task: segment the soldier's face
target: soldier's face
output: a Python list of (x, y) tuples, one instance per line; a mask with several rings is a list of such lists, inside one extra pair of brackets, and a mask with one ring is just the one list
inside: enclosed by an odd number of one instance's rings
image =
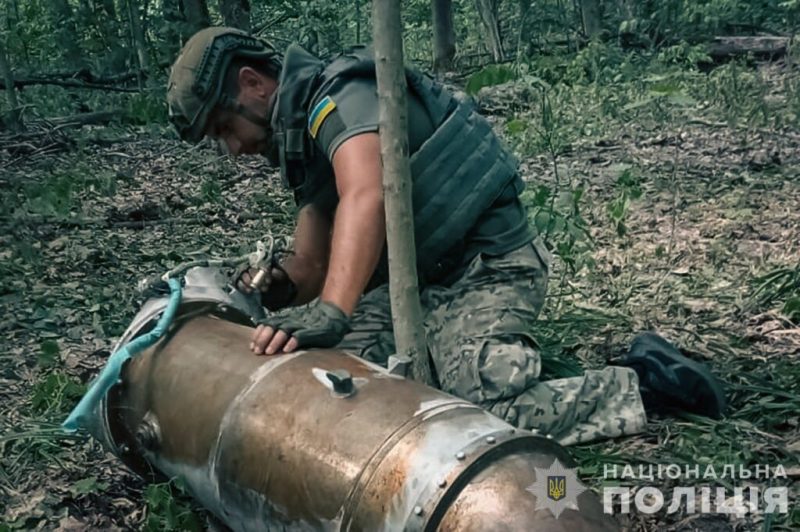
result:
[(270, 99), (277, 86), (275, 81), (249, 67), (242, 67), (239, 72), (239, 85), (236, 100), (243, 109), (238, 112), (227, 109), (217, 109), (210, 115), (205, 134), (216, 140), (223, 151), (232, 155), (265, 153), (270, 148), (271, 136), (271, 131), (262, 124), (254, 122), (252, 117), (267, 117), (270, 105)]
[(246, 154), (257, 154), (265, 152), (269, 146), (269, 131), (263, 127), (253, 123), (237, 113), (228, 110), (211, 113), (205, 135), (217, 142), (223, 152), (233, 155)]

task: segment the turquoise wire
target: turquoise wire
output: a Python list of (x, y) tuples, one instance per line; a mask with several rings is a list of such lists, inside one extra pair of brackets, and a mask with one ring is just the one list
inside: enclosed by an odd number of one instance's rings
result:
[(119, 379), (123, 364), (132, 357), (155, 344), (164, 334), (171, 324), (180, 304), (182, 291), (180, 279), (171, 278), (167, 281), (170, 289), (170, 298), (164, 311), (153, 330), (131, 341), (113, 353), (109, 358), (106, 365), (86, 393), (61, 426), (65, 432), (73, 433), (83, 426), (97, 405), (111, 388)]

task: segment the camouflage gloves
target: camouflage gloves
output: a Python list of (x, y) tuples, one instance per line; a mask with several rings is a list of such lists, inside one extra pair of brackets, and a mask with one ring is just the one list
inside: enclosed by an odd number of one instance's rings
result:
[(339, 343), (350, 329), (349, 318), (340, 308), (330, 302), (318, 301), (306, 307), (288, 310), (268, 317), (259, 321), (259, 324), (272, 328), (275, 332), (282, 331), (296, 340), (298, 348), (318, 347), (323, 348), (332, 347)]

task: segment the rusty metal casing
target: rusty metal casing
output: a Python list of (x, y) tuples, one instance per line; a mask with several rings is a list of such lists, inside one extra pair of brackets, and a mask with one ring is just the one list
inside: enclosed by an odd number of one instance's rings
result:
[[(390, 373), (355, 356), (337, 350), (321, 350), (269, 357), (256, 357), (247, 349), (251, 333), (247, 316), (225, 301), (206, 296), (192, 298), (190, 293), (169, 333), (159, 344), (130, 361), (119, 384), (112, 389), (98, 411), (92, 431), (129, 466), (146, 477), (182, 476), (193, 496), (231, 528), (238, 530), (615, 530), (617, 524), (602, 512), (598, 499), (589, 491), (579, 496), (579, 510), (565, 510), (557, 520), (548, 510), (537, 510), (535, 497), (525, 489), (535, 481), (534, 467), (548, 468), (555, 457), (569, 464), (567, 453), (552, 441), (515, 428), (470, 403)], [(137, 318), (123, 339), (127, 341), (151, 328), (159, 311), (157, 305)]]

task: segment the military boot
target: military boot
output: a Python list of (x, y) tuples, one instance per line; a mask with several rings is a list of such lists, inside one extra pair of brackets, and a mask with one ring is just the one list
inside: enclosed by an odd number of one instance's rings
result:
[(638, 335), (632, 343), (629, 351), (620, 365), (632, 368), (638, 374), (641, 397), (647, 414), (682, 411), (701, 415), (717, 419), (722, 416), (726, 407), (726, 400), (722, 386), (705, 364), (692, 360), (681, 354), (675, 346), (660, 336), (652, 332), (645, 332)]

